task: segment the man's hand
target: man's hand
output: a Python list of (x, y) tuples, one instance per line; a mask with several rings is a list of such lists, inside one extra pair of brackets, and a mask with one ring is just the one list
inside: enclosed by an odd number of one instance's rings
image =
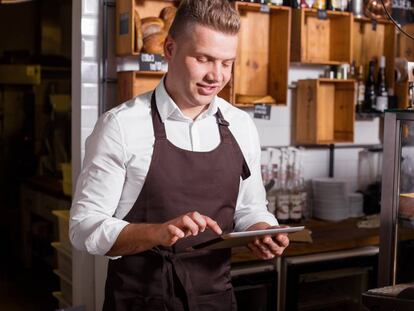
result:
[[(248, 248), (251, 250), (254, 255), (261, 259), (267, 260), (272, 259), (276, 256), (281, 256), (286, 247), (289, 245), (289, 241), (288, 237), (286, 233), (280, 233), (273, 237), (269, 235), (256, 239), (252, 242), (248, 244)], [(248, 228), (247, 231), (260, 230), (277, 228), (280, 226), (271, 226), (266, 223), (258, 223)]]
[(180, 239), (190, 236), (190, 235), (195, 236), (200, 232), (204, 232), (208, 228), (209, 228), (218, 235), (222, 234), (222, 231), (216, 221), (207, 216), (201, 214), (197, 212), (191, 212), (164, 223), (160, 225), (157, 229), (157, 235), (158, 245), (166, 246), (170, 246), (176, 243)]
[(195, 236), (204, 231), (208, 228), (219, 235), (223, 233), (217, 222), (208, 217), (197, 212), (191, 212), (161, 224), (150, 224), (144, 223), (136, 224), (132, 223), (127, 225), (120, 233), (112, 248), (107, 252), (106, 256), (121, 256), (130, 255), (146, 251), (158, 245), (166, 246), (170, 246), (176, 243), (179, 239), (187, 237), (191, 235)]

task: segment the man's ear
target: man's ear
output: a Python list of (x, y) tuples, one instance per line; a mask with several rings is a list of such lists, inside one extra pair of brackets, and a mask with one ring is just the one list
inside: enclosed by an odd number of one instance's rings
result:
[(166, 60), (170, 60), (173, 54), (176, 47), (176, 44), (175, 40), (170, 36), (172, 35), (168, 35), (165, 41), (164, 46), (164, 55), (166, 59)]

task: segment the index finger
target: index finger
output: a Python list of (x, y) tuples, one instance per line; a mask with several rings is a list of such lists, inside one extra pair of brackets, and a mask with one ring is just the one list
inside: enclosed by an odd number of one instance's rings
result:
[(203, 216), (207, 224), (207, 228), (208, 227), (217, 234), (220, 235), (222, 234), (222, 230), (219, 225), (218, 225), (216, 221), (207, 216)]

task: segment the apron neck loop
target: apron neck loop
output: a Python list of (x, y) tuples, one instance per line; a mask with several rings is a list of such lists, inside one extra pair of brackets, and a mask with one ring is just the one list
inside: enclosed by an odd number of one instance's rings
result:
[(165, 127), (161, 119), (161, 117), (157, 108), (155, 90), (154, 90), (151, 97), (151, 111), (153, 124), (155, 139), (158, 140), (165, 140), (167, 136), (166, 135)]

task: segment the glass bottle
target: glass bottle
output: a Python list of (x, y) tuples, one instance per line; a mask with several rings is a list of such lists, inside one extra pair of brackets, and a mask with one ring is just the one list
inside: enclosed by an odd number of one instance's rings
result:
[(375, 80), (374, 76), (375, 68), (375, 62), (376, 61), (372, 60), (369, 63), (369, 69), (367, 79), (365, 85), (364, 105), (363, 110), (365, 112), (372, 112), (376, 107), (376, 99)]
[(386, 82), (386, 77), (385, 72), (386, 60), (384, 55), (380, 59), (380, 64), (378, 72), (377, 85), (376, 90), (377, 88), (376, 96), (377, 94), (376, 101), (376, 110), (382, 112), (388, 108), (388, 92)]
[(282, 148), (280, 155), (280, 168), (279, 172), (280, 176), (279, 180), (280, 184), (279, 190), (277, 194), (276, 201), (276, 217), (279, 223), (283, 224), (289, 222), (289, 192), (287, 186), (287, 162), (286, 164), (287, 148)]
[(291, 173), (290, 184), (288, 188), (290, 192), (290, 201), (289, 214), (290, 222), (297, 223), (301, 221), (302, 217), (303, 207), (302, 194), (302, 190), (300, 184), (299, 168), (297, 154), (298, 156), (298, 151), (296, 150), (292, 150), (293, 162), (291, 166)]
[(356, 112), (362, 112), (363, 110), (364, 105), (365, 89), (364, 78), (363, 71), (363, 67), (361, 64), (358, 69), (358, 74), (356, 80), (357, 87), (356, 88)]

